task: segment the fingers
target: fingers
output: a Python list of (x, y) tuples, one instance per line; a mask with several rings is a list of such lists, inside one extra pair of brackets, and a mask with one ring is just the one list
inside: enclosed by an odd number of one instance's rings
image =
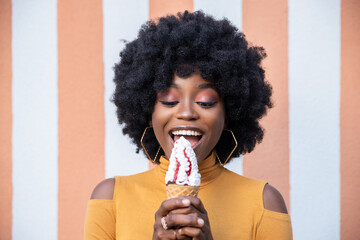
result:
[[(201, 200), (195, 197), (188, 196), (184, 196), (184, 197), (175, 198), (167, 200), (164, 201), (161, 205), (158, 212), (160, 216), (161, 217), (165, 216), (174, 210), (181, 211), (183, 211), (182, 208), (186, 208), (190, 206), (191, 205), (197, 209), (200, 213), (206, 214), (206, 211)], [(184, 210), (186, 211), (191, 212), (188, 210)]]
[(187, 196), (183, 198), (188, 199), (189, 199), (191, 203), (191, 205), (195, 207), (197, 209), (202, 213), (205, 214), (206, 212), (205, 208), (204, 208), (203, 204), (199, 198), (194, 197), (190, 196)]
[(153, 239), (163, 239), (180, 240), (192, 240), (192, 237), (190, 237), (184, 234), (180, 234), (179, 231), (180, 230), (164, 230), (160, 231), (154, 232)]
[[(200, 199), (188, 196), (176, 198), (163, 201), (155, 216), (154, 232), (153, 239), (189, 239), (193, 240), (208, 239), (212, 239), (207, 213)], [(165, 221), (165, 223), (161, 222), (162, 217)]]
[(159, 212), (160, 217), (166, 216), (170, 211), (181, 208), (185, 208), (189, 206), (190, 206), (191, 203), (189, 199), (181, 197), (180, 198), (176, 198), (163, 201), (160, 207)]
[(168, 227), (169, 228), (173, 228), (181, 226), (188, 226), (200, 228), (204, 225), (204, 220), (198, 217), (197, 214), (174, 214), (170, 214), (165, 217), (165, 220)]
[(179, 233), (179, 230), (174, 230), (175, 234), (175, 239), (178, 240), (193, 240), (193, 238), (189, 236), (184, 235)]
[(206, 239), (204, 238), (204, 234), (202, 230), (203, 229), (197, 228), (188, 227), (184, 227), (182, 228), (177, 230), (177, 239), (181, 239), (184, 235), (185, 236), (191, 237), (191, 239)]
[(199, 210), (198, 210), (193, 206), (191, 205), (185, 208), (181, 208), (170, 211), (168, 214), (188, 214), (197, 213), (201, 214)]
[(177, 239), (177, 234), (175, 230), (161, 230), (159, 231), (155, 231), (153, 235), (153, 240), (168, 239), (174, 240)]

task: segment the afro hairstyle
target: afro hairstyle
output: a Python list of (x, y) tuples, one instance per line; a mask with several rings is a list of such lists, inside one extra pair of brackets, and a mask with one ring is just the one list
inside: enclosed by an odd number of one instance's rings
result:
[[(167, 90), (171, 85), (174, 75), (185, 78), (198, 71), (204, 79), (213, 83), (224, 103), (226, 128), (233, 132), (238, 144), (230, 159), (252, 151), (257, 143), (262, 141), (264, 132), (259, 123), (260, 118), (266, 114), (268, 108), (272, 107), (271, 97), (272, 89), (269, 83), (265, 81), (265, 77), (261, 62), (266, 55), (263, 47), (250, 46), (242, 33), (226, 19), (216, 20), (200, 11), (192, 13), (186, 12), (160, 18), (157, 22), (149, 21), (141, 27), (136, 39), (127, 43), (120, 55), (120, 62), (114, 65), (115, 76), (114, 80), (116, 88), (111, 100), (117, 106), (117, 116), (119, 123), (123, 125), (123, 134), (129, 136), (137, 147), (137, 154), (141, 148), (141, 140), (144, 130), (149, 124), (156, 100), (157, 93)], [(215, 148), (222, 162), (226, 159), (235, 145), (232, 136), (227, 135), (225, 130)], [(147, 132), (147, 137), (142, 140), (148, 154), (153, 158), (158, 151), (159, 145), (152, 130)]]

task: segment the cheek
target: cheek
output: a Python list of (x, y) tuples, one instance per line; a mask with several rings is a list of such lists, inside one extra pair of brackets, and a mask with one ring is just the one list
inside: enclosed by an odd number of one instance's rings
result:
[[(215, 123), (219, 132), (219, 135), (221, 135), (223, 130), (224, 130), (225, 126), (225, 109), (222, 103), (221, 104), (221, 108), (219, 108), (219, 110), (217, 114), (217, 118), (216, 123)], [(220, 136), (219, 137), (220, 139)]]
[(165, 129), (166, 125), (168, 122), (170, 115), (169, 111), (164, 111), (163, 107), (158, 103), (154, 105), (154, 111), (152, 115), (152, 126), (157, 139), (158, 139), (159, 143), (162, 144), (166, 133), (164, 127)]
[(220, 138), (221, 135), (225, 127), (225, 117), (223, 113), (223, 115), (219, 114), (218, 116), (217, 114), (216, 120), (215, 118), (213, 122), (212, 125), (213, 123), (214, 134)]
[(218, 141), (218, 137), (219, 139), (225, 126), (225, 113), (224, 108), (221, 104), (221, 106), (213, 111), (208, 111), (204, 119), (207, 119), (207, 124), (210, 129), (212, 129), (213, 140)]
[(163, 119), (164, 119), (163, 114), (159, 108), (157, 104), (156, 104), (154, 108), (154, 113), (153, 111), (152, 117), (151, 119), (153, 128), (155, 133), (158, 132), (161, 127)]

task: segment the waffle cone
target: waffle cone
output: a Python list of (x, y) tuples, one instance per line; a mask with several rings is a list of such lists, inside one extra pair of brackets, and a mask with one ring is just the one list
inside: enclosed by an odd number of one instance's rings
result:
[(190, 196), (197, 197), (199, 190), (199, 186), (178, 185), (176, 184), (168, 184), (166, 187), (166, 188), (168, 199), (175, 198), (181, 196)]

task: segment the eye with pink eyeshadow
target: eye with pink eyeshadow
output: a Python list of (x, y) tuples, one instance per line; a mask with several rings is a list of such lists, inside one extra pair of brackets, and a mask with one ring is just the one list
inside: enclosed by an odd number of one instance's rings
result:
[(195, 99), (195, 102), (204, 108), (210, 108), (215, 105), (219, 102), (219, 96), (217, 92), (213, 89), (212, 88), (208, 88), (203, 90), (198, 93)]
[(168, 107), (172, 107), (176, 105), (176, 104), (180, 102), (178, 101), (179, 97), (178, 93), (174, 90), (172, 89), (170, 89), (164, 92), (158, 93), (157, 97), (159, 102), (160, 102), (164, 105)]

